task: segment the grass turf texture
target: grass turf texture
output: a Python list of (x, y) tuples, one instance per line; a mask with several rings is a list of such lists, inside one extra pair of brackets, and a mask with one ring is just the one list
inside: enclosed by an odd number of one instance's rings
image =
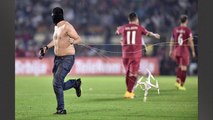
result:
[(160, 91), (160, 95), (157, 95), (157, 91), (154, 89), (149, 91), (147, 102), (143, 102), (143, 94), (145, 92), (138, 88), (135, 91), (137, 98), (130, 100), (122, 98), (125, 92), (125, 84), (124, 77), (116, 76), (82, 77), (82, 96), (79, 98), (76, 97), (74, 88), (65, 92), (65, 107), (68, 113), (67, 115), (52, 115), (55, 111), (56, 105), (56, 101), (52, 86), (52, 77), (26, 77), (16, 76), (16, 107), (16, 120), (113, 120), (180, 120), (198, 120), (198, 82), (197, 77), (188, 77), (186, 81), (186, 91), (178, 91), (174, 85), (175, 81), (175, 77), (168, 77), (164, 76), (156, 77), (159, 81)]

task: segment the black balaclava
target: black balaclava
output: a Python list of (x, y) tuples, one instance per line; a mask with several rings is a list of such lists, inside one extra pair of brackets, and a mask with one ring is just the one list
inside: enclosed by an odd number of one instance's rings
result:
[(55, 7), (52, 11), (52, 19), (54, 24), (57, 25), (57, 23), (63, 20), (64, 20), (63, 13), (63, 9), (59, 7)]

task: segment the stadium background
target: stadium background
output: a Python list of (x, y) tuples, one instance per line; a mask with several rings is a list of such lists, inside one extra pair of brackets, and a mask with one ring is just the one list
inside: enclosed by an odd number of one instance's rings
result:
[[(50, 42), (54, 28), (51, 16), (51, 11), (54, 6), (61, 6), (64, 10), (64, 16), (76, 29), (82, 38), (83, 42), (82, 45), (76, 45), (77, 57), (76, 64), (72, 70), (73, 74), (85, 75), (92, 74), (103, 74), (101, 75), (121, 74), (124, 72), (122, 67), (121, 54), (121, 47), (119, 44), (119, 38), (114, 34), (117, 27), (128, 22), (127, 19), (128, 12), (134, 11), (138, 14), (141, 24), (150, 31), (156, 32), (160, 34), (162, 38), (158, 41), (151, 38), (143, 38), (147, 46), (147, 52), (144, 56), (140, 67), (147, 67), (156, 75), (175, 75), (175, 62), (168, 57), (169, 43), (172, 28), (178, 25), (179, 16), (183, 13), (189, 15), (189, 26), (192, 30), (194, 37), (195, 48), (197, 54), (198, 34), (198, 27), (197, 0), (118, 0), (40, 0), (16, 0), (15, 40), (16, 75), (42, 75), (51, 74), (53, 54), (53, 50), (51, 48), (43, 61), (38, 60), (38, 54), (39, 48)], [(197, 59), (191, 59), (191, 63), (189, 67), (189, 75), (197, 75)], [(141, 68), (141, 72), (143, 72), (144, 68)]]

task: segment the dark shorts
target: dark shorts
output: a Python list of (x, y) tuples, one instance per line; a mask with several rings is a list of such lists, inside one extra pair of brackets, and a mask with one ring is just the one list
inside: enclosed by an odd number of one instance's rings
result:
[(130, 71), (128, 72), (132, 73), (137, 74), (139, 69), (140, 63), (141, 58), (123, 58), (123, 62), (126, 72)]
[(175, 59), (177, 64), (180, 65), (188, 66), (189, 64), (189, 56), (187, 57), (186, 55), (185, 57), (181, 56), (176, 56)]

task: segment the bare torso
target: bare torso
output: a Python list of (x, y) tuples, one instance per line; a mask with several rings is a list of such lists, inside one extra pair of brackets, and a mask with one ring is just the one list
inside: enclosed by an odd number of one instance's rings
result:
[(56, 26), (55, 25), (54, 35), (53, 33), (54, 48), (54, 52), (56, 56), (60, 56), (73, 55), (75, 54), (75, 49), (73, 44), (71, 44), (69, 40), (73, 38), (70, 38), (67, 33), (66, 27), (66, 23), (64, 22), (63, 21), (60, 25)]

